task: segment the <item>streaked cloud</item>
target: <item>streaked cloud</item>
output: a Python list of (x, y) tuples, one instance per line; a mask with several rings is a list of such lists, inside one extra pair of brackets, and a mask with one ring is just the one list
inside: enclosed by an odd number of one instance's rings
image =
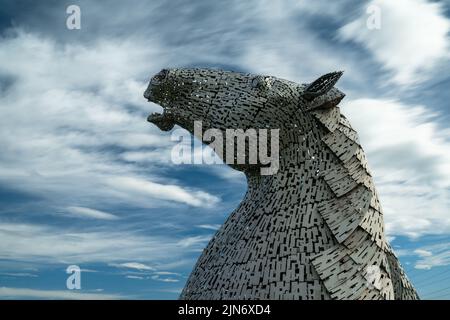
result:
[(150, 278), (157, 281), (166, 282), (179, 282), (180, 280), (178, 279), (166, 277), (162, 277), (159, 275), (155, 275)]
[[(0, 181), (12, 187), (47, 198), (49, 202), (58, 205), (70, 204), (68, 211), (74, 215), (102, 219), (110, 219), (114, 217), (90, 210), (89, 198), (116, 200), (117, 191), (108, 189), (109, 183), (124, 191), (129, 191), (164, 201), (153, 201), (152, 206), (163, 206), (172, 201), (197, 206), (215, 204), (218, 198), (205, 192), (172, 184), (168, 185), (144, 181), (160, 176), (156, 170), (150, 170), (146, 177), (136, 173), (141, 167), (121, 162), (116, 152), (107, 149), (119, 148), (130, 154), (136, 149), (169, 147), (172, 143), (168, 136), (163, 136), (153, 127), (146, 122), (146, 114), (160, 107), (147, 103), (142, 97), (146, 82), (137, 80), (153, 68), (130, 64), (130, 60), (141, 61), (157, 54), (158, 46), (154, 43), (152, 47), (142, 45), (139, 50), (132, 41), (102, 40), (89, 45), (61, 45), (50, 39), (17, 29), (10, 38), (2, 39), (2, 49), (0, 53), (0, 71), (14, 79), (11, 88), (0, 96), (1, 109), (0, 126), (0, 143), (2, 147)], [(145, 207), (148, 200), (134, 198), (120, 191), (121, 198), (126, 197), (130, 202), (139, 203)], [(14, 67), (6, 61), (14, 56)], [(72, 198), (73, 194), (78, 195), (76, 204)], [(86, 77), (94, 68), (96, 73)]]
[(153, 273), (156, 275), (169, 275), (180, 276), (180, 274), (179, 273), (164, 271), (158, 271)]
[(139, 195), (144, 195), (148, 197), (179, 202), (194, 206), (204, 206), (208, 207), (218, 203), (220, 199), (203, 191), (198, 191), (190, 189), (182, 188), (176, 185), (165, 184), (157, 183), (141, 179), (129, 177), (116, 177), (108, 180), (109, 184), (112, 188), (128, 192), (126, 193), (136, 193)]
[[(83, 16), (83, 29), (75, 33), (64, 30), (60, 7), (35, 2), (29, 10), (16, 13), (14, 28), (1, 34), (0, 43), (0, 188), (5, 188), (5, 204), (0, 207), (0, 256), (4, 272), (40, 274), (55, 263), (76, 263), (99, 270), (95, 276), (106, 276), (101, 267), (103, 263), (119, 269), (111, 272), (122, 280), (143, 278), (150, 291), (178, 295), (183, 281), (212, 235), (243, 194), (244, 174), (223, 166), (194, 167), (175, 167), (170, 162), (170, 152), (175, 142), (145, 121), (148, 113), (161, 110), (159, 106), (145, 101), (142, 95), (150, 75), (165, 67), (188, 66), (210, 66), (273, 75), (300, 82), (309, 82), (325, 72), (341, 69), (347, 71), (338, 86), (348, 94), (341, 108), (359, 132), (380, 192), (390, 239), (402, 244), (405, 235), (419, 242), (415, 249), (397, 249), (406, 258), (417, 257), (417, 269), (449, 264), (445, 248), (428, 248), (419, 241), (428, 234), (449, 234), (449, 133), (435, 107), (408, 86), (432, 78), (442, 81), (448, 66), (448, 22), (442, 2), (420, 0), (330, 1), (232, 1), (223, 2), (197, 1), (193, 3), (177, 0), (169, 3), (134, 1), (133, 5), (117, 0), (109, 1), (107, 11), (102, 3), (80, 0)], [(383, 29), (371, 32), (365, 28), (367, 15), (364, 10), (370, 4), (381, 5)], [(2, 292), (19, 296), (58, 298), (62, 292), (19, 288), (7, 288)], [(427, 96), (441, 96), (443, 89), (429, 87)], [(22, 194), (33, 199), (28, 206), (21, 201)], [(414, 104), (405, 101), (412, 96), (420, 102)], [(37, 272), (24, 268), (39, 264)], [(44, 15), (36, 19), (34, 8)], [(129, 281), (138, 286), (142, 281)], [(177, 288), (169, 287), (178, 281)], [(79, 219), (65, 219), (76, 215)]]
[(143, 270), (148, 271), (152, 271), (156, 269), (152, 267), (141, 263), (135, 262), (127, 262), (129, 263), (113, 264), (109, 264), (112, 266), (123, 268), (135, 269), (141, 271)]
[(445, 242), (443, 243), (439, 243), (431, 245), (424, 246), (420, 248), (415, 250), (414, 253), (419, 256), (419, 259), (416, 261), (415, 266), (416, 269), (423, 269), (428, 270), (435, 267), (444, 266), (450, 266), (450, 243)]
[(395, 249), (395, 253), (400, 257), (406, 257), (415, 259), (414, 266), (415, 269), (424, 270), (431, 270), (432, 268), (450, 266), (450, 243), (445, 240), (439, 244), (439, 242), (432, 244), (422, 245), (419, 243), (415, 243), (415, 248)]
[(113, 214), (106, 212), (89, 208), (79, 207), (74, 206), (70, 207), (67, 207), (66, 210), (73, 216), (83, 218), (88, 218), (104, 220), (114, 220), (119, 219), (119, 217)]
[(414, 253), (421, 257), (426, 258), (424, 257), (429, 257), (433, 255), (431, 251), (426, 250), (422, 249), (416, 249), (415, 251), (414, 249)]
[(417, 237), (427, 234), (444, 234), (450, 232), (450, 218), (447, 213), (450, 203), (450, 145), (448, 131), (439, 127), (433, 120), (440, 115), (433, 112), (424, 106), (412, 106), (394, 100), (374, 99), (360, 99), (343, 102), (342, 111), (347, 116), (360, 135), (362, 145), (367, 153), (370, 166), (372, 170), (384, 210), (386, 227), (389, 235), (404, 235), (412, 237)]
[(0, 298), (5, 299), (34, 299), (57, 300), (114, 300), (125, 299), (127, 298), (121, 295), (110, 294), (96, 293), (82, 292), (66, 290), (39, 290), (27, 288), (22, 288), (0, 287)]
[(206, 229), (211, 230), (217, 230), (219, 229), (221, 225), (217, 224), (200, 224), (202, 225), (197, 225), (198, 228)]
[[(79, 264), (96, 262), (119, 263), (121, 267), (142, 270), (152, 270), (148, 263), (162, 265), (177, 262), (188, 256), (191, 250), (200, 250), (209, 237), (198, 237), (172, 238), (168, 236), (148, 236), (127, 230), (96, 230), (81, 230), (33, 224), (0, 223), (0, 236), (1, 241), (0, 259), (52, 264), (58, 263), (73, 264)], [(120, 262), (122, 261), (134, 261), (132, 262)]]
[[(434, 1), (422, 0), (373, 0), (361, 9), (356, 19), (342, 27), (339, 31), (340, 40), (353, 41), (365, 47), (384, 68), (392, 72), (392, 77), (387, 78), (400, 85), (414, 84), (427, 78), (432, 70), (443, 60), (450, 58), (448, 33), (450, 29), (450, 20), (445, 16), (443, 4)], [(380, 16), (381, 28), (370, 30), (366, 23), (369, 17), (365, 10), (370, 6), (380, 9)]]
[(206, 244), (211, 238), (210, 234), (205, 236), (201, 235), (202, 236), (198, 235), (200, 236), (195, 236), (187, 237), (179, 241), (178, 244), (183, 247), (187, 248), (192, 247), (198, 244), (202, 244), (204, 245), (200, 247), (204, 247)]
[(18, 272), (2, 272), (1, 271), (0, 276), (17, 277), (30, 277), (34, 278), (39, 276), (38, 275), (30, 273)]

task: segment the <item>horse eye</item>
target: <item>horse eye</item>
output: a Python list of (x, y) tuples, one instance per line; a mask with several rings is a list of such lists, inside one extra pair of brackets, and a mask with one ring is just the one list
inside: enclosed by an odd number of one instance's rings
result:
[(264, 77), (260, 76), (256, 76), (256, 77), (252, 79), (252, 87), (255, 88), (261, 88), (265, 86), (265, 81)]
[(169, 71), (166, 69), (164, 69), (160, 71), (154, 78), (155, 80), (160, 81), (164, 80), (167, 76)]

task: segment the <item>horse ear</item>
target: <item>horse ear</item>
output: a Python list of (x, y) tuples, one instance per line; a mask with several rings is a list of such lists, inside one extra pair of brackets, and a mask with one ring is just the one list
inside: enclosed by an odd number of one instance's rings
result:
[(343, 74), (343, 71), (338, 71), (336, 72), (329, 73), (320, 77), (306, 87), (305, 91), (303, 92), (303, 96), (307, 101), (311, 101), (315, 98), (326, 93), (334, 87), (334, 86)]
[(343, 72), (341, 71), (326, 74), (320, 77), (305, 88), (302, 94), (302, 96), (305, 100), (309, 102), (308, 110), (323, 108), (330, 108), (336, 106), (346, 95), (336, 88), (334, 86), (343, 74)]

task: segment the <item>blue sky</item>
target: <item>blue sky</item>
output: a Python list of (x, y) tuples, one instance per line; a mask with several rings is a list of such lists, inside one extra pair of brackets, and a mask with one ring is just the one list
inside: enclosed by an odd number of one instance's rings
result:
[[(200, 252), (226, 217), (239, 203), (246, 189), (244, 176), (223, 165), (175, 165), (170, 162), (170, 151), (174, 144), (167, 133), (146, 122), (146, 115), (161, 108), (142, 98), (149, 77), (164, 67), (203, 66), (272, 75), (299, 82), (310, 82), (322, 74), (336, 70), (346, 70), (338, 86), (347, 94), (341, 109), (358, 131), (372, 169), (383, 206), (388, 237), (422, 298), (450, 299), (450, 138), (449, 119), (450, 53), (449, 49), (450, 1), (403, 0), (343, 1), (146, 1), (3, 1), (0, 13), (0, 298), (105, 298), (176, 299)], [(82, 290), (66, 290), (66, 267), (73, 264), (82, 267)], [(68, 30), (66, 8), (73, 3), (81, 8), (81, 30)], [(366, 9), (371, 5), (381, 9), (381, 29), (368, 30)]]

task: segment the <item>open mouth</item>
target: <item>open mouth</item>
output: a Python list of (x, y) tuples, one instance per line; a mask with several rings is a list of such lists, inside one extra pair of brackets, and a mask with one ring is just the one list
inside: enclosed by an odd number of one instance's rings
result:
[[(163, 107), (163, 112), (158, 112), (152, 113), (148, 116), (147, 121), (152, 123), (156, 125), (160, 130), (165, 131), (172, 130), (175, 124), (175, 120), (173, 114), (169, 111), (167, 111), (166, 107), (162, 106), (159, 98), (155, 97), (155, 89), (161, 86), (164, 81), (167, 77), (169, 70), (164, 69), (154, 76), (151, 79), (147, 89), (144, 93), (144, 97), (150, 102), (157, 104)], [(161, 89), (157, 91), (161, 93)], [(167, 104), (167, 101), (164, 102)]]
[(164, 131), (168, 131), (172, 129), (174, 127), (175, 123), (173, 115), (170, 113), (166, 112), (165, 108), (162, 113), (157, 113), (159, 112), (152, 113), (148, 116), (147, 121), (152, 123), (156, 125), (160, 130)]

